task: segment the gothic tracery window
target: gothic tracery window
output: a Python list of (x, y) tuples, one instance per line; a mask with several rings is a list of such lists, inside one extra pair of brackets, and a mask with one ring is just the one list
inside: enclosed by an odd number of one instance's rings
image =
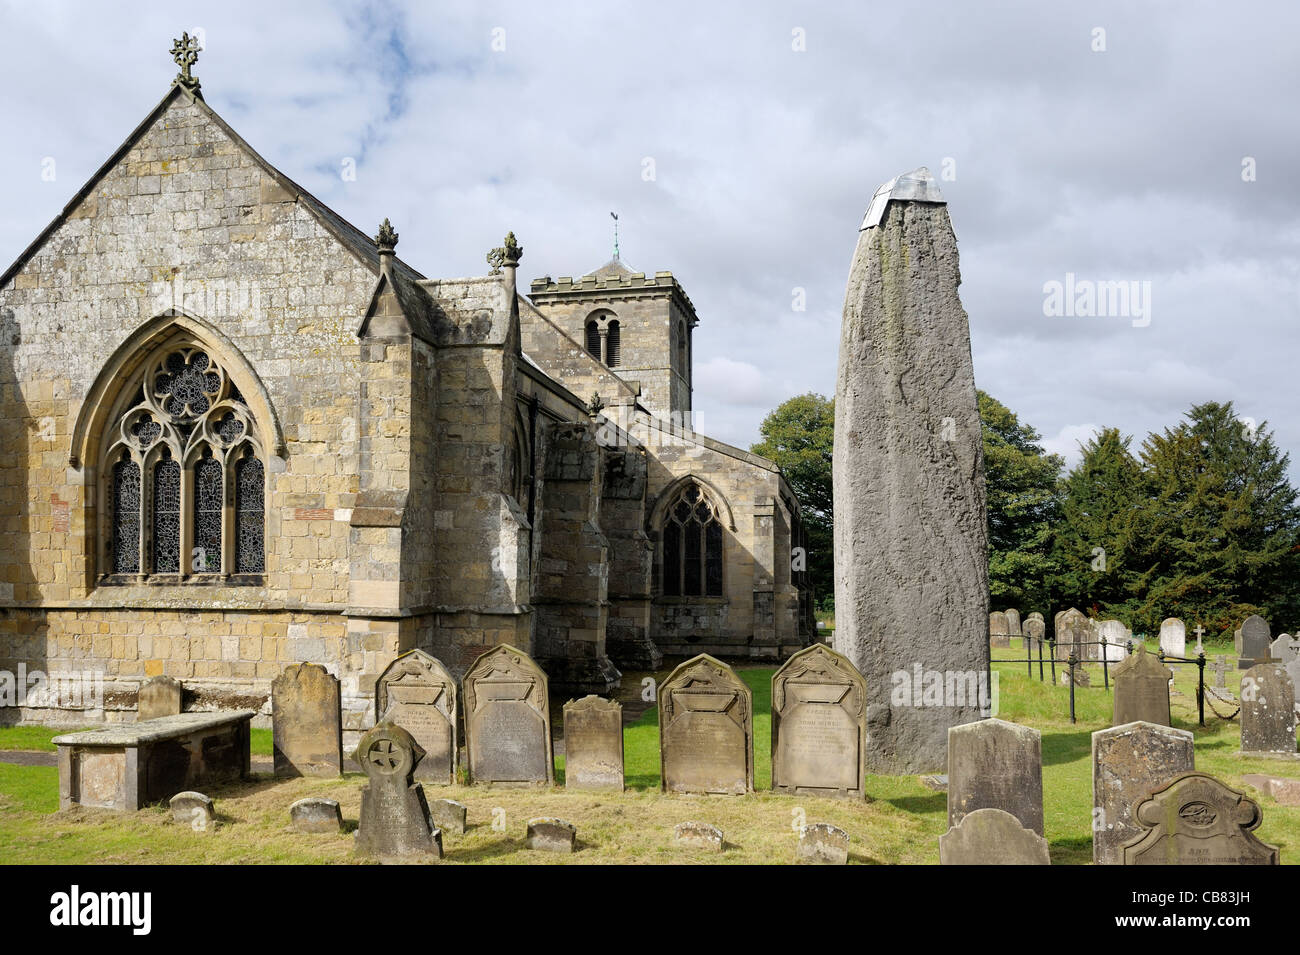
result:
[(663, 567), (662, 584), (664, 596), (723, 596), (722, 553), (723, 546), (722, 527), (715, 502), (696, 483), (690, 482), (683, 487), (665, 513), (662, 535), (663, 547)]
[(141, 385), (131, 395), (105, 440), (105, 493), (108, 505), (104, 522), (108, 574), (181, 575), (265, 572), (265, 494), (261, 444), (253, 415), (224, 369), (202, 348), (183, 344), (148, 362)]

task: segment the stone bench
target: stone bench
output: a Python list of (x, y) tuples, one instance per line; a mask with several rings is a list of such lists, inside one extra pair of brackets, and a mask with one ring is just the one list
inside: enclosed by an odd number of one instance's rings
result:
[(208, 713), (186, 713), (100, 729), (57, 736), (60, 795), (60, 809), (78, 805), (135, 811), (189, 789), (198, 789), (213, 781), (248, 778), (250, 761), (250, 721), (255, 714), (251, 709)]

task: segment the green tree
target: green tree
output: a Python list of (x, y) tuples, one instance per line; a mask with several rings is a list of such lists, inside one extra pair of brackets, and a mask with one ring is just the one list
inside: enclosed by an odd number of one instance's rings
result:
[(749, 450), (776, 463), (799, 500), (807, 539), (807, 568), (815, 599), (819, 601), (834, 594), (833, 545), (833, 489), (832, 466), (834, 430), (834, 402), (821, 395), (810, 393), (790, 398), (766, 416), (760, 427), (761, 440)]
[(1047, 454), (1038, 443), (1042, 436), (994, 398), (979, 390), (977, 394), (982, 428), (989, 539), (989, 572), (990, 594), (995, 607), (1015, 606), (1023, 611), (1037, 608), (1046, 613), (1050, 599), (1049, 586), (1056, 569), (1050, 550), (1050, 533), (1059, 513), (1055, 490), (1064, 461), (1059, 455)]

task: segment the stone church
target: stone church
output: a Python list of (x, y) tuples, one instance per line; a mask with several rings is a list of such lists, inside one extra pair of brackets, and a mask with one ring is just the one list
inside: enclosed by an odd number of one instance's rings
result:
[(617, 258), (586, 275), (516, 282), (523, 251), (512, 235), (488, 255), (488, 275), (430, 280), (395, 254), (399, 235), (386, 220), (371, 239), (265, 161), (206, 103), (192, 69), (198, 47), (187, 38), (172, 50), (182, 71), (161, 101), (0, 279), (0, 672), (102, 672), (103, 699), (77, 712), (46, 696), (0, 709), (0, 721), (90, 722), (133, 719), (139, 683), (160, 673), (184, 681), (189, 709), (266, 705), (271, 679), (292, 662), (320, 662), (342, 681), (346, 730), (371, 724), (374, 680), (397, 655), (421, 647), (460, 673), (483, 651), (507, 643), (531, 653), (560, 692), (611, 691), (623, 670), (650, 670), (665, 656), (706, 652), (732, 659), (780, 659), (812, 640), (811, 598), (797, 556), (803, 541), (799, 503), (773, 462), (691, 431), (694, 305), (672, 272), (637, 273)]

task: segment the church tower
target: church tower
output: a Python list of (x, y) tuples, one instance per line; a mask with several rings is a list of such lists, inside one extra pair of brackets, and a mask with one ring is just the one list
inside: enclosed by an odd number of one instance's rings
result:
[(624, 381), (640, 386), (640, 402), (655, 415), (689, 422), (692, 405), (692, 336), (698, 320), (690, 299), (670, 271), (656, 272), (652, 278), (629, 268), (617, 257), (579, 279), (543, 277), (532, 281), (529, 296), (536, 308)]

